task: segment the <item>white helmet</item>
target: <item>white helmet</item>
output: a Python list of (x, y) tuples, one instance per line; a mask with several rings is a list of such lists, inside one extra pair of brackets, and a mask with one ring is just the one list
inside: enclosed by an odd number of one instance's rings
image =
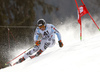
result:
[(39, 19), (37, 22), (38, 27), (39, 26), (46, 25), (46, 21), (43, 19)]

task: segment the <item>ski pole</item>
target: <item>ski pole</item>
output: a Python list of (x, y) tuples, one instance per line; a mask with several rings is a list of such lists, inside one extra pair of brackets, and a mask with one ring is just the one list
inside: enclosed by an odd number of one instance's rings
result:
[(9, 64), (9, 63), (17, 58), (29, 50), (33, 47), (35, 46), (33, 46), (31, 47), (22, 53), (18, 55), (18, 56), (14, 58), (10, 61), (6, 63), (5, 64), (5, 65)]

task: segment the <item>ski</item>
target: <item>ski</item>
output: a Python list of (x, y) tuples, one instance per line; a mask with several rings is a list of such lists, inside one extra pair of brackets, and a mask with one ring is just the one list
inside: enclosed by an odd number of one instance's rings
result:
[[(11, 65), (10, 63), (10, 66), (13, 66), (20, 63), (21, 62), (16, 62)], [(32, 56), (28, 56), (32, 59), (37, 56), (33, 55)]]

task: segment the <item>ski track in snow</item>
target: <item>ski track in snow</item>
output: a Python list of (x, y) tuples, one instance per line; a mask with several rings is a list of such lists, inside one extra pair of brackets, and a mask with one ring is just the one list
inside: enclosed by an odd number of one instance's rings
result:
[(100, 34), (96, 36), (94, 36), (92, 37), (82, 41), (77, 41), (67, 44), (66, 45), (67, 41), (68, 40), (64, 41), (64, 46), (63, 48), (59, 48), (58, 44), (53, 47), (54, 48), (49, 48), (42, 54), (40, 56), (33, 59), (29, 59), (29, 58), (25, 61), (21, 63), (14, 66), (5, 68), (0, 70), (0, 72), (100, 72)]

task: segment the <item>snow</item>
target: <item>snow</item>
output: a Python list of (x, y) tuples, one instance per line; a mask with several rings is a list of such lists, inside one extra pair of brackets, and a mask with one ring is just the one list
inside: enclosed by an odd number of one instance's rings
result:
[[(0, 70), (0, 72), (100, 72), (100, 34), (98, 33), (94, 35), (93, 34), (90, 38), (90, 36), (85, 39), (85, 38), (84, 36), (82, 41), (81, 41), (78, 39), (73, 38), (73, 34), (74, 32), (72, 30), (68, 31), (67, 32), (65, 28), (61, 29), (60, 30), (62, 37), (62, 41), (64, 42), (64, 46), (63, 48), (59, 48), (58, 43), (53, 47), (52, 48), (48, 48), (45, 52), (40, 55), (40, 56), (33, 59), (29, 59), (29, 58), (25, 61), (21, 63), (11, 67), (11, 66)], [(77, 33), (79, 33), (78, 31)]]

